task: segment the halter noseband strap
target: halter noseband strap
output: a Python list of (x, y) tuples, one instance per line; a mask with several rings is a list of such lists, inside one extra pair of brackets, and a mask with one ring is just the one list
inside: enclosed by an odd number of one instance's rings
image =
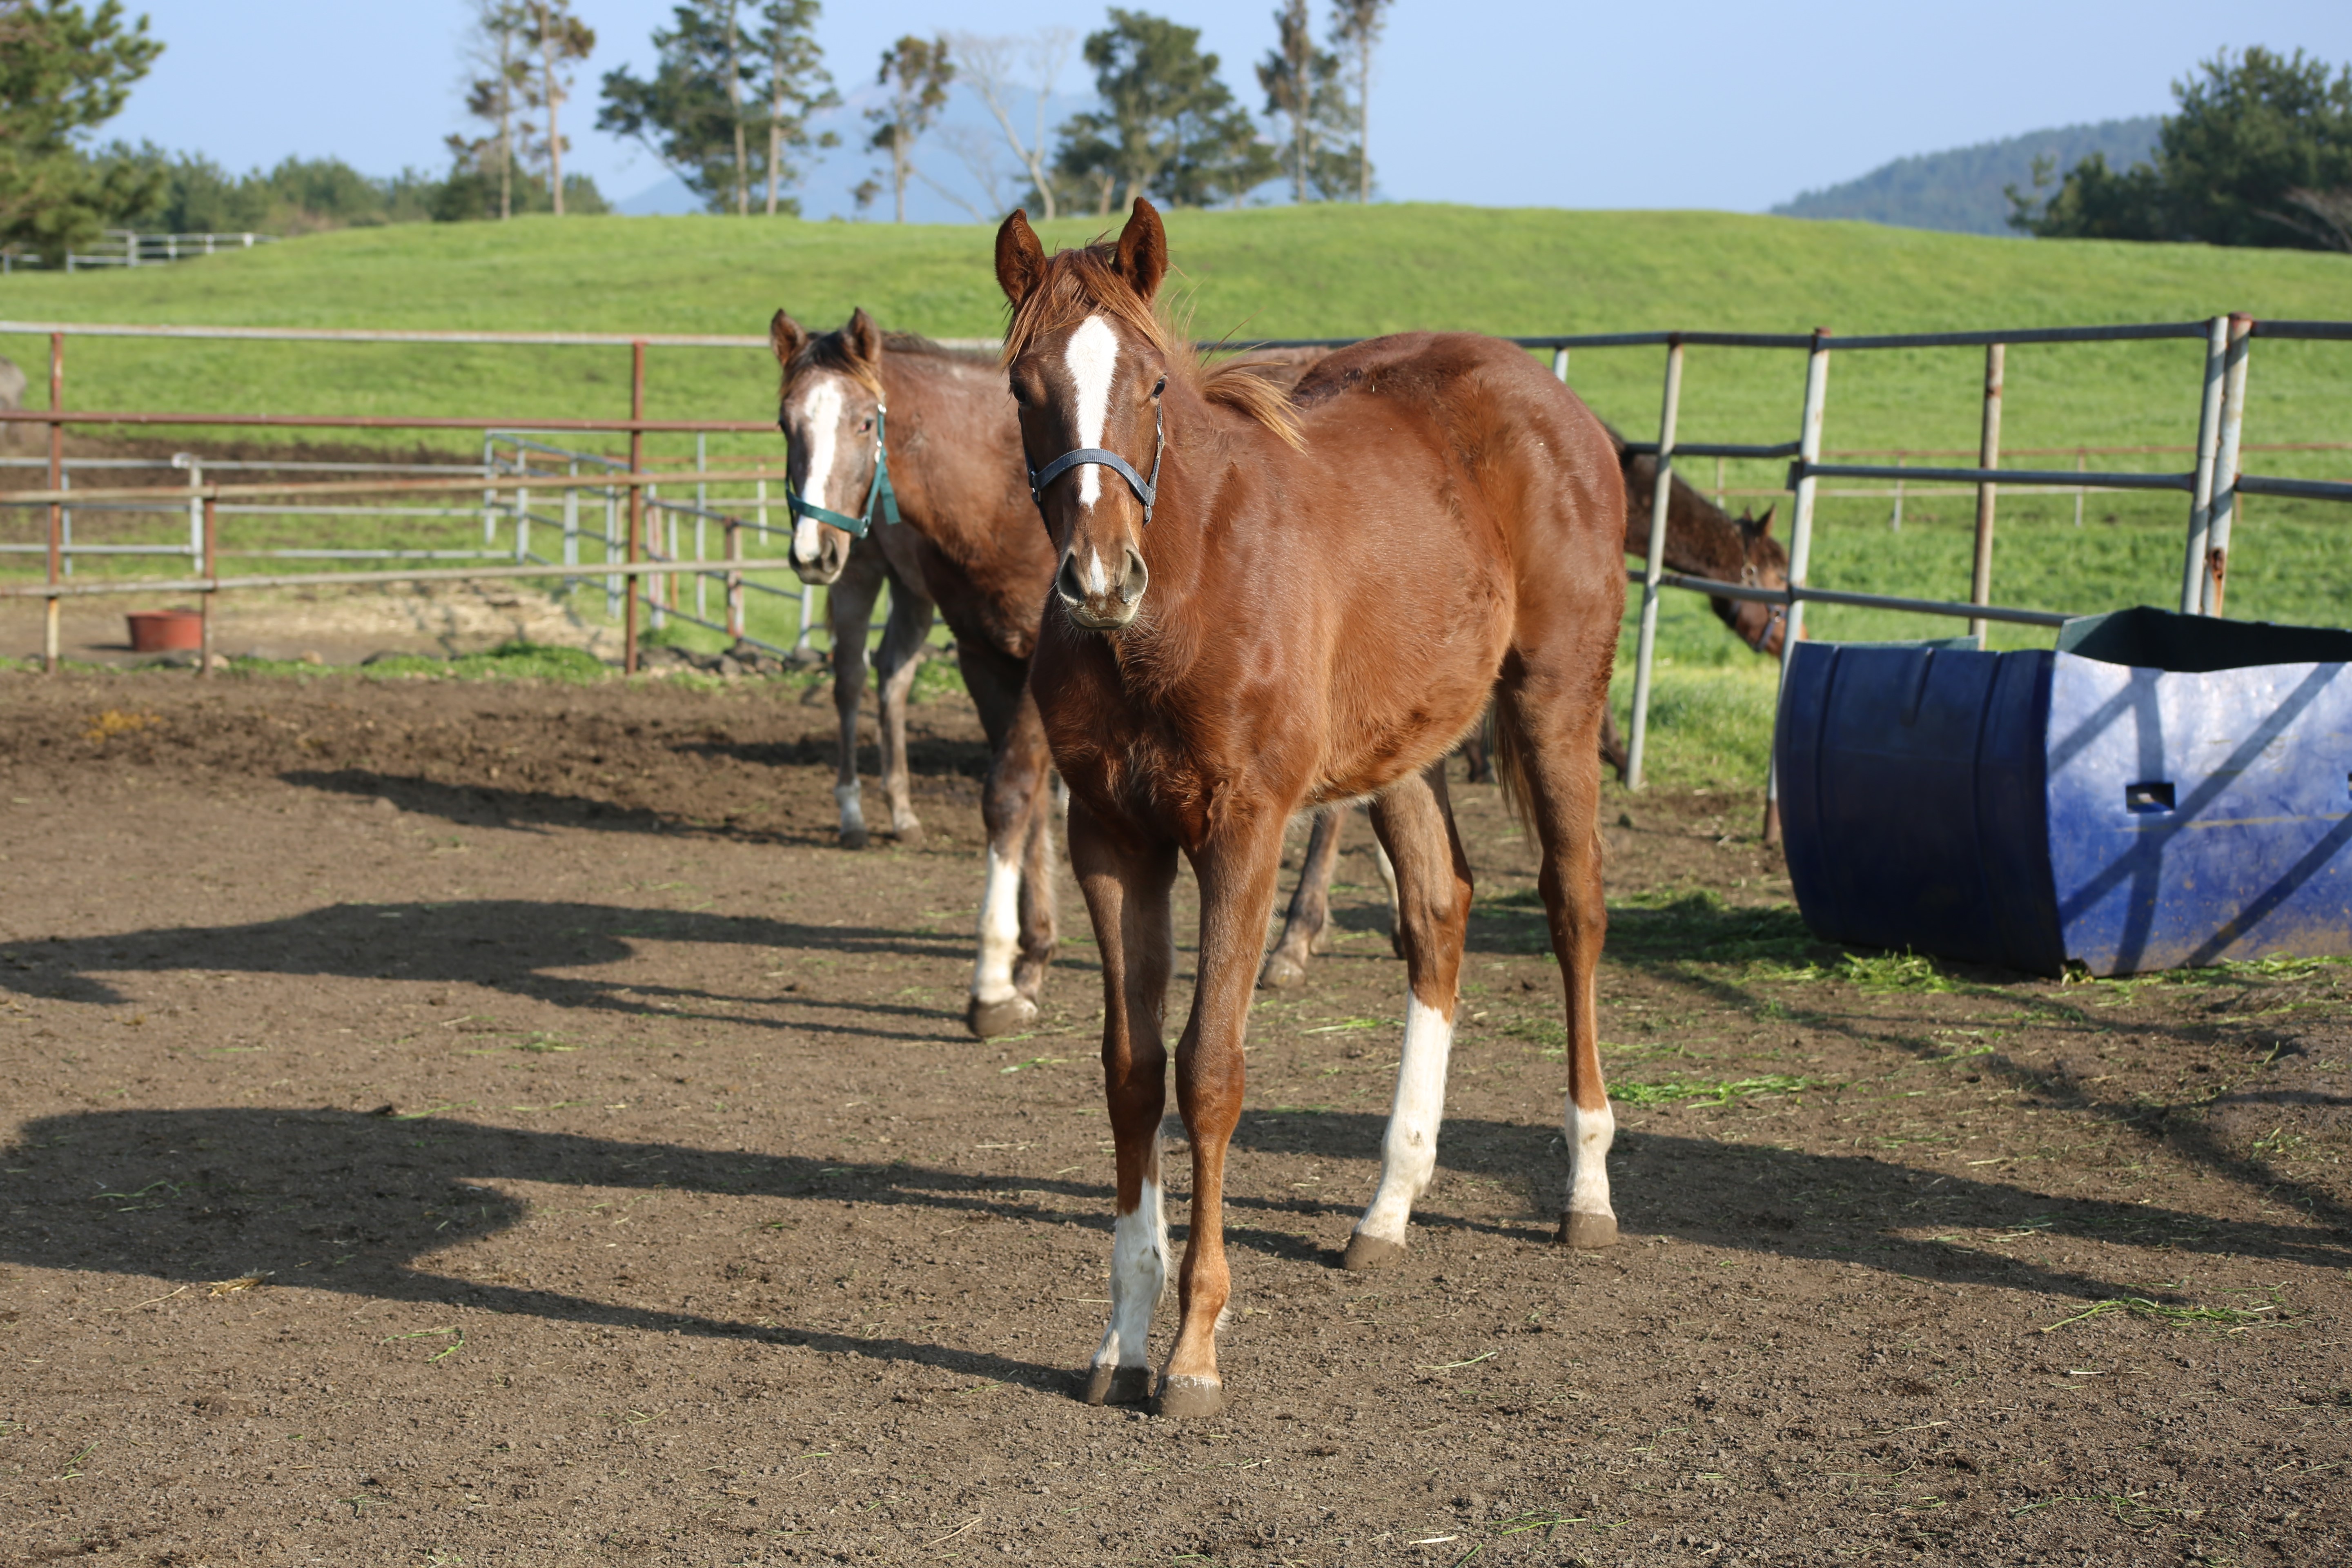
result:
[(1142, 505), (1144, 524), (1149, 527), (1156, 502), (1157, 486), (1164, 444), (1164, 433), (1160, 401), (1155, 396), (1155, 449), (1150, 477), (1145, 479), (1123, 457), (1102, 447), (1072, 449), (1028, 474), (1033, 503), (1042, 506), (1042, 490), (1057, 478), (1077, 467), (1090, 464), (1109, 468), (1128, 484)]
[(887, 431), (887, 406), (877, 404), (876, 421), (875, 475), (861, 515), (852, 516), (809, 502), (787, 480), (786, 490), (788, 508), (793, 518), (809, 517), (848, 532), (860, 539), (867, 536), (878, 502), (887, 523), (897, 525), (902, 521), (887, 470), (886, 440)]

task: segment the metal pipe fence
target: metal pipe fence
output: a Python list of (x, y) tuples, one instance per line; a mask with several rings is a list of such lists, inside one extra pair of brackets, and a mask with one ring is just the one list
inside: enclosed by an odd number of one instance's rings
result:
[[(0, 503), (48, 507), (47, 582), (0, 593), (48, 600), (47, 666), (57, 666), (57, 605), (63, 596), (94, 592), (195, 591), (209, 595), (226, 589), (311, 583), (603, 574), (625, 619), (625, 668), (635, 670), (641, 604), (659, 627), (671, 616), (740, 637), (743, 590), (774, 591), (742, 574), (787, 563), (742, 560), (742, 533), (772, 536), (763, 507), (770, 468), (720, 474), (708, 468), (707, 435), (771, 430), (768, 421), (656, 421), (646, 416), (645, 357), (647, 347), (767, 348), (753, 336), (378, 331), (0, 322), (0, 332), (46, 332), (52, 349), (49, 408), (0, 412), (0, 422), (45, 424), (49, 432), (48, 489), (0, 498)], [(2105, 491), (2182, 491), (2191, 498), (2179, 600), (2184, 614), (2222, 614), (2231, 527), (2244, 494), (2352, 502), (2352, 483), (2244, 473), (2244, 455), (2254, 450), (2337, 449), (2339, 443), (2252, 447), (2242, 441), (2252, 341), (2352, 342), (2352, 321), (2263, 321), (2240, 314), (2193, 321), (1851, 336), (1665, 331), (1510, 338), (1525, 349), (1548, 351), (1563, 383), (1573, 351), (1641, 347), (1667, 349), (1659, 439), (1632, 447), (1659, 458), (1660, 481), (1642, 584), (1628, 783), (1642, 786), (1659, 593), (1665, 588), (1783, 605), (1789, 642), (1801, 637), (1808, 602), (1967, 619), (1979, 634), (1990, 622), (2052, 627), (2067, 616), (1991, 601), (1994, 531), (2000, 491), (2074, 494)], [(67, 335), (303, 342), (629, 347), (632, 398), (627, 418), (517, 420), (449, 416), (215, 415), (146, 411), (67, 411), (63, 398), (63, 347)], [(252, 486), (206, 484), (198, 471), (182, 491), (73, 489), (61, 445), (68, 424), (254, 428), (480, 430), (485, 438), (482, 471), (476, 479), (347, 481)], [(2073, 469), (2003, 467), (1999, 431), (2007, 347), (2189, 340), (2206, 341), (2196, 447), (2105, 448), (2102, 456), (2193, 454), (2183, 470), (2089, 468), (2089, 447), (2012, 452), (2011, 458), (2073, 453)], [(477, 567), (221, 579), (212, 566), (221, 505), (299, 490), (304, 501), (354, 493), (353, 484), (406, 495), (478, 485), (488, 547), (501, 516), (516, 530), (511, 551), (485, 550)], [(1824, 460), (1823, 433), (1832, 353), (1983, 348), (1982, 431), (1974, 466), (1913, 466), (1906, 458), (1963, 456), (1962, 452), (1830, 453), (1831, 458), (1894, 455), (1894, 464)], [(1969, 599), (1960, 602), (1816, 588), (1808, 580), (1818, 500), (1825, 495), (1892, 493), (1897, 528), (1906, 488), (1939, 484), (1974, 489), (1978, 507)], [(1668, 482), (1676, 458), (1715, 458), (1720, 495), (1724, 461), (1789, 461), (1785, 487), (1792, 499), (1787, 587), (1768, 589), (1664, 572)], [(1779, 444), (1693, 442), (1677, 439), (1685, 349), (1694, 346), (1803, 352), (1805, 371), (1797, 439)], [(67, 510), (110, 502), (192, 510), (191, 554), (205, 563), (201, 577), (164, 583), (67, 584)], [(550, 563), (530, 551), (531, 489), (562, 494), (563, 561)], [(663, 472), (647, 468), (644, 438), (658, 432), (698, 436), (697, 467)], [(546, 437), (589, 433), (626, 435), (627, 460), (556, 446)], [(676, 578), (725, 581), (725, 621), (709, 619), (707, 586), (686, 611)], [(755, 518), (711, 507), (711, 486), (754, 484)], [(1274, 339), (1208, 349), (1344, 347), (1354, 339)], [(577, 513), (583, 492), (605, 503), (604, 531), (584, 535)], [(1885, 481), (1891, 491), (1824, 490), (1822, 480)], [(1777, 781), (1767, 774), (1767, 837), (1777, 837)], [(707, 522), (722, 524), (726, 553), (715, 563), (708, 550)], [(661, 497), (663, 482), (694, 484), (693, 503)], [(592, 536), (604, 546), (603, 563), (582, 562), (578, 543)], [(562, 474), (533, 472), (532, 453), (564, 464)], [(948, 347), (990, 350), (992, 340), (948, 340)], [(691, 521), (694, 555), (688, 559), (680, 521)]]

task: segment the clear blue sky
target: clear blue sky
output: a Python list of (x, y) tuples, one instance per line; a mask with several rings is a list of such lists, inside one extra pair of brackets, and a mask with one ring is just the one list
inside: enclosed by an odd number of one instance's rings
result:
[[(1385, 195), (1396, 198), (1583, 207), (1675, 206), (1759, 210), (1801, 191), (1857, 175), (1889, 159), (2060, 124), (2164, 111), (2169, 82), (2222, 46), (2300, 47), (2334, 62), (2352, 61), (2352, 5), (2344, 0), (1987, 0), (1961, 6), (1792, 0), (1778, 4), (1546, 4), (1519, 0), (1397, 0), (1376, 68), (1371, 149)], [(372, 174), (446, 166), (441, 139), (461, 127), (458, 0), (155, 0), (144, 8), (168, 51), (107, 132), (207, 153), (236, 170), (299, 154), (334, 154)], [(1103, 5), (1076, 0), (835, 0), (818, 30), (829, 64), (845, 89), (869, 84), (880, 48), (900, 33), (957, 29), (1013, 35), (1059, 23), (1083, 31), (1102, 25)], [(601, 39), (572, 109), (572, 163), (619, 200), (666, 178), (649, 154), (591, 130), (597, 79), (616, 64), (650, 65), (649, 34), (670, 12), (656, 0), (576, 0)], [(1272, 46), (1274, 0), (1136, 0), (1202, 30), (1237, 95), (1259, 106), (1251, 64)], [(1084, 94), (1087, 79), (1074, 60), (1062, 89)], [(821, 216), (832, 197), (812, 191), (811, 214)], [(935, 169), (952, 179), (953, 161), (934, 153)]]

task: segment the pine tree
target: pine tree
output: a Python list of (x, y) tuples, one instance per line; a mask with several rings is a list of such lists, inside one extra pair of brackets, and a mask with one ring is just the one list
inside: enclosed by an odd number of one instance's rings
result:
[(164, 46), (149, 37), (144, 15), (126, 25), (118, 0), (103, 0), (93, 13), (72, 0), (0, 0), (0, 244), (36, 250), (55, 266), (74, 247), (89, 243), (114, 216), (152, 205), (161, 195), (164, 174), (152, 159), (86, 156), (81, 142), (88, 133), (121, 110), (131, 86), (144, 76)]
[[(867, 150), (883, 153), (889, 161), (886, 172), (895, 201), (895, 222), (906, 222), (905, 190), (914, 172), (912, 153), (915, 143), (931, 126), (948, 100), (947, 88), (956, 70), (944, 37), (928, 41), (908, 34), (884, 50), (877, 81), (891, 89), (888, 102), (864, 111), (875, 127), (866, 143)], [(880, 193), (877, 179), (868, 179), (856, 189), (858, 206), (865, 207)]]
[(811, 112), (836, 102), (811, 29), (821, 8), (815, 0), (772, 0), (754, 13), (755, 28), (745, 30), (741, 0), (686, 0), (674, 8), (672, 27), (652, 35), (658, 62), (651, 79), (638, 78), (625, 66), (604, 76), (598, 128), (639, 140), (703, 198), (712, 211), (749, 214), (751, 185), (762, 175), (770, 186), (771, 212), (798, 213), (797, 204), (777, 193), (799, 178), (785, 152), (831, 139), (809, 136), (805, 123)]
[(1055, 170), (1064, 181), (1096, 190), (1100, 213), (1143, 194), (1169, 205), (1208, 205), (1219, 200), (1238, 200), (1282, 170), (1274, 150), (1259, 138), (1250, 118), (1218, 76), (1219, 58), (1198, 49), (1200, 31), (1150, 14), (1112, 7), (1108, 27), (1087, 37), (1081, 54), (1092, 68), (1104, 109), (1074, 115), (1061, 129)]

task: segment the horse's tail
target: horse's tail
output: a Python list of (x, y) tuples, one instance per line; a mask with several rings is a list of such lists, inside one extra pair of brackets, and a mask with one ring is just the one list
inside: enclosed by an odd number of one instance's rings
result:
[(1507, 809), (1520, 826), (1531, 846), (1539, 843), (1533, 806), (1534, 793), (1528, 778), (1525, 725), (1517, 708), (1517, 700), (1511, 687), (1498, 684), (1492, 698), (1494, 742), (1492, 767)]

